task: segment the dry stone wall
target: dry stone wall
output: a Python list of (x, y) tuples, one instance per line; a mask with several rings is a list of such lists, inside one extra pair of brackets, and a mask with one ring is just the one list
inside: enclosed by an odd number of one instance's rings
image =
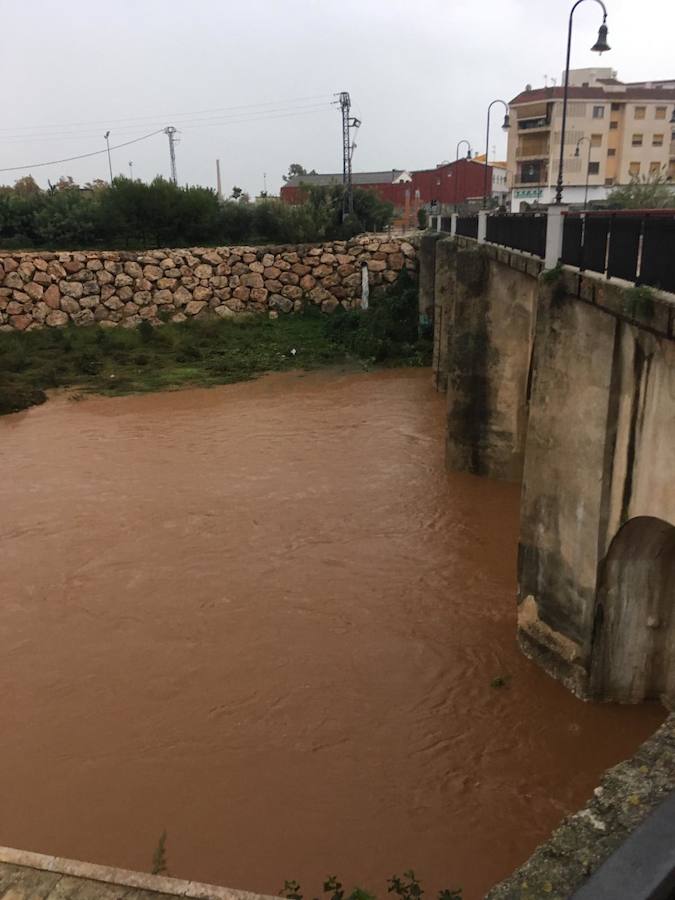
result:
[(375, 293), (396, 280), (402, 268), (416, 273), (416, 249), (406, 240), (361, 236), (350, 241), (301, 246), (170, 249), (134, 253), (109, 251), (75, 252), (0, 252), (0, 331), (20, 331), (73, 324), (134, 327), (144, 320), (157, 325), (163, 320), (179, 321), (214, 314), (227, 319), (242, 313), (265, 313), (273, 317), (296, 311), (309, 301), (330, 314), (339, 304), (348, 309), (360, 305), (363, 264), (367, 265), (370, 287)]

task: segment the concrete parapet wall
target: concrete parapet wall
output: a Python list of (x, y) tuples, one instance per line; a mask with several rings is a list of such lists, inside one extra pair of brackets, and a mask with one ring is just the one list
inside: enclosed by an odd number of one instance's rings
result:
[(340, 305), (348, 309), (359, 305), (362, 291), (362, 267), (367, 266), (369, 283), (374, 293), (396, 280), (402, 269), (417, 272), (417, 250), (406, 240), (363, 235), (348, 242), (335, 241), (319, 245), (272, 247), (233, 247), (156, 250), (139, 253), (104, 251), (56, 253), (39, 252), (21, 253), (0, 252), (0, 331), (21, 331), (72, 324), (134, 327), (145, 319), (155, 326), (164, 318), (174, 321), (214, 314), (227, 319), (240, 313), (261, 312), (274, 316), (300, 309), (305, 302), (313, 303), (329, 314)]
[(182, 898), (189, 900), (275, 900), (267, 896), (219, 886), (132, 871), (8, 848), (0, 848), (0, 894), (13, 900), (47, 900), (51, 897), (60, 898), (76, 897), (81, 900), (160, 900), (167, 897)]

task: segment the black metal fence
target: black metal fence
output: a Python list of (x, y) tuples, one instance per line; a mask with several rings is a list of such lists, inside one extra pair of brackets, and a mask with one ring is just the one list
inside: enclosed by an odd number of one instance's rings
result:
[(563, 228), (562, 262), (573, 266), (633, 282), (675, 292), (675, 211), (651, 212), (620, 211), (613, 213), (566, 213)]
[(458, 216), (456, 226), (456, 233), (459, 235), (476, 239), (478, 236), (478, 215), (468, 216)]
[(488, 216), (486, 224), (486, 241), (527, 252), (542, 258), (545, 258), (547, 219), (546, 213), (521, 213), (519, 214), (500, 214)]

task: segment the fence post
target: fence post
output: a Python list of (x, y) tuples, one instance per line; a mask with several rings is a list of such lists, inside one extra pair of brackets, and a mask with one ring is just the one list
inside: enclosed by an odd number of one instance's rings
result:
[(456, 236), (457, 227), (458, 213), (451, 213), (451, 221), (450, 236)]
[(434, 229), (438, 232), (442, 231), (442, 216), (440, 213), (435, 216), (436, 222), (436, 229)]
[(564, 218), (563, 213), (567, 211), (568, 207), (560, 205), (550, 205), (547, 210), (545, 259), (544, 266), (546, 270), (555, 268), (558, 264), (562, 255), (563, 232)]
[(478, 242), (485, 242), (486, 238), (487, 224), (487, 210), (480, 210), (478, 213), (478, 225), (477, 238)]

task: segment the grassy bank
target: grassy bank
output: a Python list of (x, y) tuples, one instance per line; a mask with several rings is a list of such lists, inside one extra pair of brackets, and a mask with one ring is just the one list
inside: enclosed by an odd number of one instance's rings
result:
[(262, 315), (239, 320), (204, 319), (154, 328), (145, 323), (136, 329), (104, 329), (99, 327), (42, 329), (24, 333), (0, 333), (0, 414), (14, 412), (44, 400), (46, 390), (65, 386), (85, 392), (116, 394), (221, 384), (248, 379), (264, 372), (303, 368), (309, 369), (352, 361), (368, 365), (427, 365), (431, 349), (427, 340), (417, 340), (417, 294), (411, 285), (403, 282), (390, 290), (389, 294), (365, 313), (340, 311), (328, 318), (311, 306), (303, 312), (270, 320)]

